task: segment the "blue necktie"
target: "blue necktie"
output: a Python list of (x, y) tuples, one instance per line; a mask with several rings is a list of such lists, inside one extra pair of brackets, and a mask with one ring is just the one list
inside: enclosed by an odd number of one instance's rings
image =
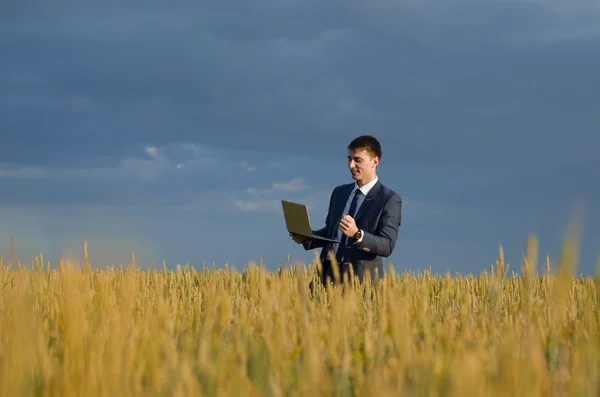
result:
[[(344, 252), (346, 247), (347, 241), (347, 236), (342, 233), (342, 238), (337, 252), (336, 259), (338, 262), (342, 262), (344, 258)], [(353, 200), (352, 200), (348, 214), (352, 217), (354, 217), (357, 205), (359, 194), (363, 193), (359, 190), (361, 189), (356, 189), (354, 195)]]

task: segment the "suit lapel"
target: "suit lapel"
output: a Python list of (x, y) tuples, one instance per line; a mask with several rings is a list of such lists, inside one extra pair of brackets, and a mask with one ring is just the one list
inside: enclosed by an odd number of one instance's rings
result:
[(379, 181), (378, 181), (369, 192), (365, 198), (356, 215), (354, 218), (356, 223), (358, 220), (364, 212), (369, 206), (372, 202), (376, 196), (381, 186)]

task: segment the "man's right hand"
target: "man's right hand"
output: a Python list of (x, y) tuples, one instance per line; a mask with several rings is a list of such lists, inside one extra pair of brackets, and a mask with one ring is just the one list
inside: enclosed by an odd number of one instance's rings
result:
[(293, 241), (299, 244), (302, 244), (310, 241), (310, 237), (303, 236), (293, 233), (290, 232), (289, 235), (292, 237)]

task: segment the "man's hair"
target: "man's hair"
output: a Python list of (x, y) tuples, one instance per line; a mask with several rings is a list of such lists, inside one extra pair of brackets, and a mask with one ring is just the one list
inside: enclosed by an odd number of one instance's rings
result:
[(368, 135), (363, 135), (354, 139), (348, 146), (348, 150), (355, 150), (353, 151), (361, 150), (365, 150), (369, 152), (373, 157), (376, 156), (381, 159), (382, 153), (381, 146), (379, 142), (375, 137)]

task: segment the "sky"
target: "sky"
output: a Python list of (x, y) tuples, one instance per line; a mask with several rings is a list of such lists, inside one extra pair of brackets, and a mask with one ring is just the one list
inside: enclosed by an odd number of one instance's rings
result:
[(88, 242), (90, 262), (97, 267), (131, 263), (133, 251), (138, 266), (162, 265), (231, 266), (239, 270), (261, 260), (269, 271), (290, 263), (310, 263), (319, 251), (306, 251), (292, 241), (285, 228), (280, 202), (281, 198), (308, 204), (313, 229), (322, 228), (331, 191), (338, 185), (352, 182), (347, 166), (347, 146), (354, 137), (368, 133), (379, 138), (383, 151), (378, 173), (381, 182), (403, 197), (402, 220), (395, 251), (383, 262), (398, 271), (478, 274), (494, 265), (501, 245), (511, 270), (520, 271), (527, 236), (534, 233), (539, 239), (539, 270), (543, 272), (545, 256), (557, 261), (570, 217), (576, 208), (584, 208), (578, 273), (592, 274), (600, 251), (600, 185), (594, 171), (600, 168), (600, 75), (600, 4), (591, 0), (484, 0), (354, 1), (273, 0), (204, 2), (153, 0), (134, 2), (89, 0), (85, 2), (27, 0), (0, 4), (0, 255), (9, 260), (9, 238), (14, 237), (16, 258), (28, 265), (40, 251), (54, 265), (60, 258), (81, 261), (84, 241)]

